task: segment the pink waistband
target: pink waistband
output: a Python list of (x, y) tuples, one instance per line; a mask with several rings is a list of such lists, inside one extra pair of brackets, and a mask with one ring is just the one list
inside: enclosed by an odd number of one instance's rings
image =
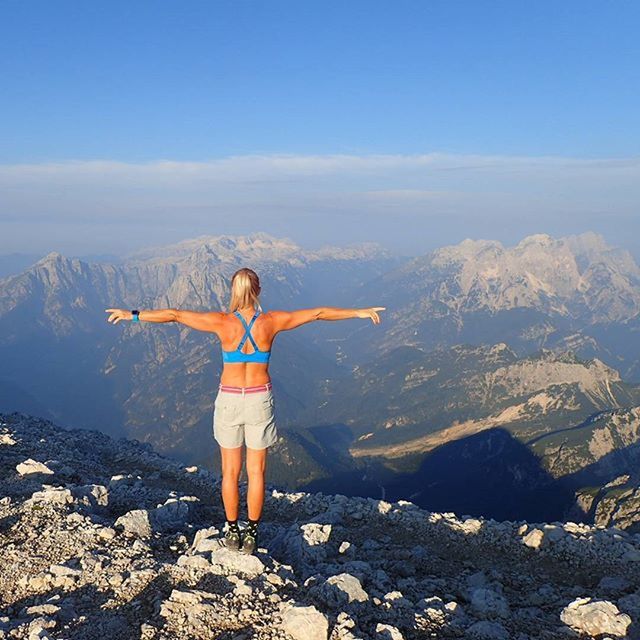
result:
[(270, 390), (272, 388), (272, 384), (273, 383), (269, 382), (264, 384), (256, 386), (246, 387), (242, 387), (219, 384), (219, 389), (222, 391), (234, 393), (248, 393), (264, 391)]

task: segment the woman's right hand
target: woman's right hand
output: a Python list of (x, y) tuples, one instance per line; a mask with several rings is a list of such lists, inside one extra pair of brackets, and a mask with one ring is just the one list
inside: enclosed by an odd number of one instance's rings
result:
[(106, 309), (105, 312), (111, 312), (111, 315), (107, 319), (108, 322), (115, 324), (121, 320), (132, 320), (133, 316), (130, 310), (114, 308)]
[(380, 323), (380, 318), (377, 312), (378, 311), (387, 309), (384, 307), (372, 307), (370, 308), (360, 309), (358, 317), (361, 318), (371, 318), (375, 325)]

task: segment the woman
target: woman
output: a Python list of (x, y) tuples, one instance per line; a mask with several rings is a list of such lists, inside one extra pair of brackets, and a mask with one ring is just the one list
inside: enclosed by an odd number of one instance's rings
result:
[[(257, 274), (249, 268), (241, 268), (232, 276), (230, 312), (201, 312), (173, 309), (133, 311), (118, 309), (105, 309), (111, 313), (107, 321), (116, 323), (120, 320), (129, 320), (151, 322), (178, 322), (197, 330), (214, 333), (219, 337), (222, 346), (223, 366), (218, 392), (214, 405), (214, 436), (221, 449), (222, 471), (222, 497), (227, 520), (225, 543), (230, 548), (252, 554), (257, 545), (257, 528), (264, 504), (266, 457), (268, 447), (276, 443), (277, 438), (271, 382), (268, 370), (269, 357), (274, 338), (280, 332), (294, 329), (304, 324), (317, 320), (338, 320), (352, 318), (371, 318), (375, 325), (381, 321), (377, 312), (386, 308), (348, 309), (321, 307), (291, 311), (263, 311), (259, 301), (261, 289)], [(238, 484), (242, 466), (242, 446), (244, 442), (246, 448), (248, 526), (241, 532), (238, 527), (239, 493)]]

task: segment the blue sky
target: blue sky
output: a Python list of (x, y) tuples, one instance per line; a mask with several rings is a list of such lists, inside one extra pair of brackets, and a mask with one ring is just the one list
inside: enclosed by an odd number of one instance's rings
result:
[[(248, 233), (259, 223), (268, 231), (272, 211), (274, 233), (284, 232), (304, 244), (320, 239), (313, 227), (316, 216), (331, 215), (346, 227), (335, 239), (387, 241), (402, 246), (402, 235), (389, 235), (389, 210), (371, 209), (372, 223), (363, 227), (368, 201), (346, 202), (343, 193), (386, 193), (396, 211), (413, 211), (415, 224), (426, 231), (437, 216), (455, 219), (440, 223), (437, 242), (455, 242), (482, 232), (505, 241), (517, 240), (522, 229), (552, 233), (607, 229), (611, 215), (636, 226), (640, 96), (640, 3), (633, 1), (405, 1), (162, 1), (111, 2), (7, 0), (0, 3), (0, 71), (4, 97), (0, 104), (0, 184), (9, 196), (0, 207), (0, 252), (50, 247), (63, 252), (85, 244), (88, 223), (112, 240), (92, 241), (92, 249), (109, 251), (144, 243), (146, 237), (125, 221), (137, 215), (156, 220), (154, 242), (214, 232)], [(153, 180), (124, 189), (112, 170), (96, 175), (96, 160), (142, 169), (164, 161), (181, 163), (179, 174), (192, 163), (212, 169), (236, 158), (234, 184), (252, 184), (251, 198), (243, 200), (232, 188), (201, 190), (197, 203), (174, 197), (168, 211), (161, 170)], [(409, 178), (389, 158), (402, 158), (413, 167), (428, 153), (448, 158)], [(313, 175), (273, 171), (282, 157), (310, 159)], [(540, 158), (567, 159), (568, 165), (544, 177), (523, 167), (540, 164)], [(252, 159), (272, 159), (267, 188), (260, 193)], [(463, 194), (447, 207), (434, 207), (423, 193), (441, 190)], [(577, 179), (575, 161), (605, 159), (608, 167), (594, 177), (592, 164)], [(345, 173), (323, 171), (321, 159), (351, 158)], [(472, 163), (485, 168), (497, 162), (503, 169), (482, 181)], [(182, 228), (174, 217), (182, 205), (207, 213), (186, 215)], [(44, 223), (42, 237), (36, 239), (24, 225), (30, 221)], [(538, 230), (529, 218), (533, 200), (539, 203)], [(494, 211), (509, 211), (512, 237), (505, 230), (505, 218)], [(501, 195), (500, 206), (492, 208), (488, 192)], [(130, 205), (132, 187), (145, 204)], [(410, 193), (420, 201), (403, 209)], [(305, 206), (312, 180), (313, 206)], [(425, 246), (410, 238), (411, 251)], [(460, 180), (440, 177), (455, 170)]]
[(629, 1), (531, 2), (483, 0), (307, 1), (195, 1), (111, 2), (5, 0), (0, 7), (1, 76), (10, 99), (2, 108), (2, 162), (88, 158), (204, 160), (236, 153), (422, 153), (426, 151), (597, 156), (637, 154), (640, 104), (640, 3)]

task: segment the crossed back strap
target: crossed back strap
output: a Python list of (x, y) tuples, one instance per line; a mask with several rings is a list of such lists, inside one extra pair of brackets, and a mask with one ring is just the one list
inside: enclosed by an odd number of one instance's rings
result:
[(253, 327), (254, 322), (260, 313), (260, 310), (257, 310), (248, 325), (240, 313), (236, 310), (234, 313), (242, 322), (245, 328), (245, 333), (243, 337), (236, 350), (241, 351), (244, 344), (248, 336), (254, 348), (255, 352), (260, 351), (250, 332), (252, 325)]

